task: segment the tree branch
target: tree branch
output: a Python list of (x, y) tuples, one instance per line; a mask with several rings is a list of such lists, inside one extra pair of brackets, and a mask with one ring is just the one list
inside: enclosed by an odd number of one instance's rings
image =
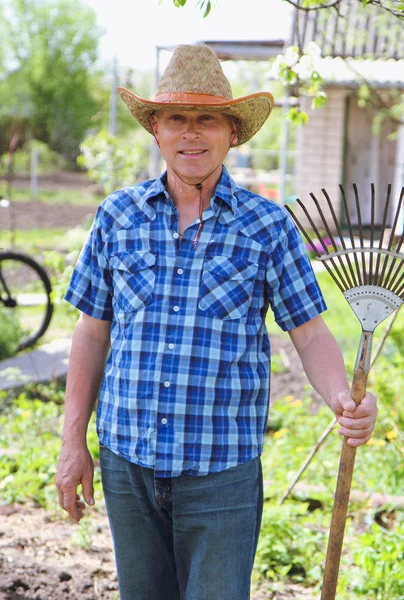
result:
[[(370, 83), (352, 64), (345, 59), (343, 59), (350, 70), (358, 76), (369, 89), (371, 93), (370, 94), (369, 100), (374, 106), (380, 110), (387, 110), (387, 111), (391, 109), (391, 105), (387, 104), (378, 90), (373, 86), (375, 85)], [(389, 118), (395, 123), (399, 125), (404, 124), (404, 121), (389, 114)], [(398, 92), (398, 97), (401, 97), (402, 92)]]
[[(300, 4), (299, 0), (283, 0), (299, 10), (307, 12), (336, 7), (337, 8), (344, 0), (334, 0), (326, 4), (318, 4), (310, 6), (304, 6)], [(367, 5), (373, 5), (385, 11), (402, 20), (404, 20), (404, 10), (402, 9), (397, 10), (388, 6), (384, 4), (383, 0), (368, 0)], [(364, 5), (364, 2), (361, 0), (357, 1)]]
[(334, 7), (338, 6), (343, 0), (334, 0), (331, 2), (327, 4), (323, 4), (312, 6), (303, 6), (297, 2), (293, 0), (284, 0), (296, 8), (296, 9), (301, 10), (307, 12), (314, 10), (316, 10)]

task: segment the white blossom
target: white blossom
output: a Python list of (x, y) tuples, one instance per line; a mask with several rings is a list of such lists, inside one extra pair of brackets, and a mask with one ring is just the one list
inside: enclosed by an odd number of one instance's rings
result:
[(314, 63), (316, 63), (321, 57), (321, 50), (320, 48), (315, 42), (311, 41), (308, 45), (304, 53), (311, 57)]
[(314, 69), (314, 62), (311, 57), (307, 55), (303, 55), (300, 59), (298, 63), (294, 68), (294, 72), (298, 75), (301, 80), (306, 80), (310, 79)]
[(282, 54), (278, 54), (269, 72), (269, 77), (275, 79), (279, 79), (280, 75), (280, 69), (281, 67), (284, 63), (284, 58)]
[(288, 48), (287, 49), (284, 56), (284, 60), (285, 64), (289, 67), (293, 67), (298, 61), (299, 59), (299, 54), (296, 48), (292, 46)]

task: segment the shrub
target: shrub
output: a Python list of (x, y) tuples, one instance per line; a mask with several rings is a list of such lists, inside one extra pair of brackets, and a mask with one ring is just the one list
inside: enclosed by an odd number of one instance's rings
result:
[[(35, 148), (38, 154), (38, 172), (40, 175), (53, 172), (56, 170), (64, 170), (67, 166), (66, 160), (59, 154), (51, 149), (46, 143), (34, 139), (29, 141), (20, 149), (15, 152), (13, 156), (13, 169), (14, 173), (22, 174), (26, 174), (30, 172), (32, 151)], [(5, 154), (0, 159), (0, 174), (6, 174), (8, 167), (9, 154)]]
[(0, 360), (1, 360), (15, 356), (17, 352), (22, 333), (18, 320), (12, 310), (4, 308), (0, 308)]

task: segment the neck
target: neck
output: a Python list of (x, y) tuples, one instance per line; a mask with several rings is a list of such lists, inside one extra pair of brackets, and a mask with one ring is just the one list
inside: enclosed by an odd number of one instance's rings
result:
[(204, 209), (208, 206), (210, 198), (213, 196), (218, 181), (221, 175), (222, 165), (220, 165), (214, 172), (209, 175), (206, 179), (191, 181), (185, 178), (181, 178), (175, 171), (169, 167), (167, 169), (167, 191), (178, 208), (190, 208), (194, 207), (198, 210), (200, 201), (200, 190), (196, 187), (200, 182), (202, 185), (202, 194)]

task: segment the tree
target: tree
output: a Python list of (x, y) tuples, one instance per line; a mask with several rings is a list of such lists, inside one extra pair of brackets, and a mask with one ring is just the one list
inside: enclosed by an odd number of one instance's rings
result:
[[(2, 41), (0, 53), (0, 121), (3, 131), (8, 131), (12, 128), (19, 130), (20, 137), (33, 137), (49, 144), (51, 148), (73, 159), (79, 145), (99, 107), (91, 90), (100, 83), (100, 76), (93, 71), (97, 56), (99, 39), (101, 32), (97, 26), (95, 12), (78, 0), (4, 0), (0, 9), (0, 37)], [(5, 150), (6, 141), (3, 137), (3, 146), (0, 150)]]

